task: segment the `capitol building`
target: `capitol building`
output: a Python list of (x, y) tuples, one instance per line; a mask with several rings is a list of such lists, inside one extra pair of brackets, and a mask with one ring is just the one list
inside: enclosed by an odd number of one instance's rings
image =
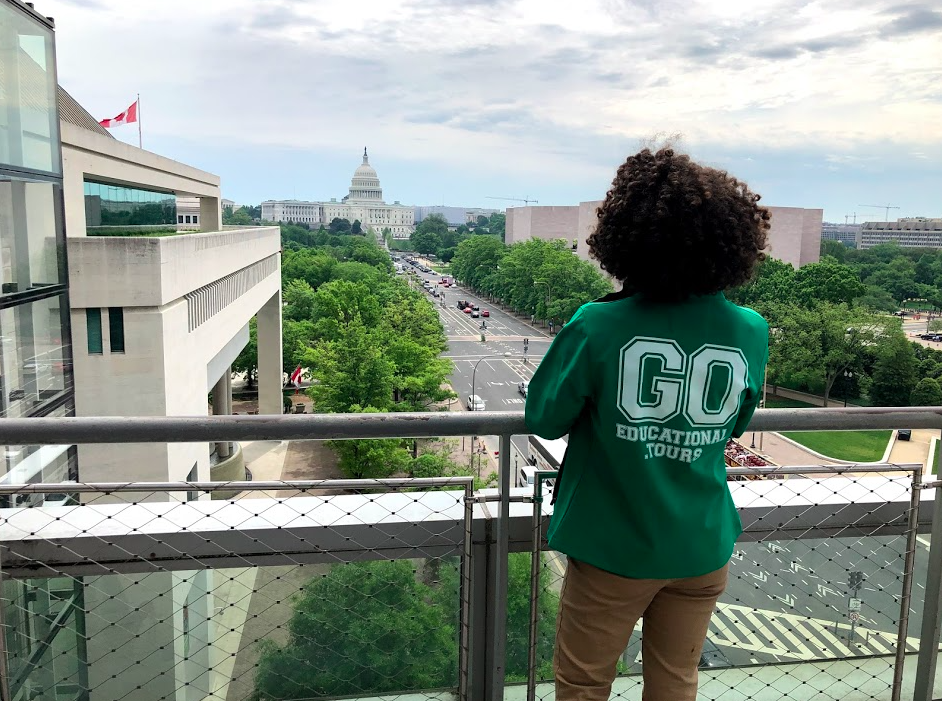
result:
[(261, 216), (264, 221), (279, 222), (305, 223), (314, 228), (329, 225), (334, 218), (346, 219), (352, 223), (358, 219), (364, 231), (371, 229), (378, 234), (387, 229), (391, 231), (394, 238), (402, 239), (409, 238), (414, 229), (415, 216), (413, 207), (404, 205), (397, 201), (392, 204), (385, 204), (379, 178), (374, 168), (370, 165), (366, 148), (364, 148), (363, 161), (353, 174), (348, 194), (339, 201), (332, 199), (328, 202), (317, 202), (293, 200), (268, 200), (261, 203)]

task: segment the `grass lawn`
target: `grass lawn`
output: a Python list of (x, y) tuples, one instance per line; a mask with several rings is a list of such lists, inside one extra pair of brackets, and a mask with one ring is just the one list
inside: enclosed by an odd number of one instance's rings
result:
[(860, 462), (875, 462), (881, 460), (892, 434), (891, 430), (871, 430), (869, 431), (845, 431), (791, 432), (781, 434), (813, 450), (826, 456), (841, 460)]

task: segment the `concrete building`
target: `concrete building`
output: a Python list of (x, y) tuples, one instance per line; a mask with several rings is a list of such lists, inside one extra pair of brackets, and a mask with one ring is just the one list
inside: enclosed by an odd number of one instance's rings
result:
[[(588, 201), (574, 206), (533, 206), (508, 208), (505, 241), (509, 244), (527, 240), (533, 237), (549, 240), (564, 239), (573, 244), (578, 255), (586, 260), (590, 260), (586, 241), (596, 225), (596, 210), (602, 201)], [(769, 207), (772, 216), (769, 234), (769, 251), (771, 255), (797, 267), (819, 260), (823, 210), (788, 207)]]
[(489, 217), (493, 214), (500, 212), (498, 209), (492, 209), (435, 205), (437, 206), (418, 206), (414, 207), (415, 217), (415, 223), (417, 224), (427, 217), (433, 214), (438, 214), (445, 218), (450, 227), (456, 227), (463, 224), (476, 223), (479, 216)]
[(865, 249), (885, 243), (897, 242), (901, 247), (942, 249), (942, 218), (914, 217), (910, 218), (901, 218), (894, 222), (864, 222), (857, 236), (857, 249)]
[(858, 238), (862, 225), (860, 224), (843, 224), (823, 222), (822, 227), (822, 240), (834, 240), (839, 241), (849, 247), (856, 247)]
[(305, 223), (313, 227), (326, 226), (335, 218), (346, 219), (351, 222), (359, 220), (364, 230), (373, 229), (377, 234), (389, 228), (394, 238), (407, 239), (414, 229), (415, 219), (414, 208), (403, 205), (398, 201), (388, 205), (383, 199), (383, 192), (376, 170), (370, 165), (366, 148), (364, 148), (363, 161), (354, 172), (348, 192), (340, 201), (333, 199), (327, 202), (288, 200), (266, 200), (261, 203), (263, 221)]

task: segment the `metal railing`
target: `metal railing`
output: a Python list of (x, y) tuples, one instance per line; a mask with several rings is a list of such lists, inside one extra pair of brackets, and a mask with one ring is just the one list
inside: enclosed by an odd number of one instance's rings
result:
[[(107, 418), (7, 419), (0, 421), (0, 443), (11, 445), (152, 442), (166, 443), (497, 435), (501, 441), (497, 492), (472, 495), (467, 480), (358, 480), (227, 483), (132, 483), (1, 486), (0, 495), (39, 493), (80, 493), (86, 503), (68, 508), (76, 519), (66, 524), (59, 509), (0, 510), (0, 575), (10, 580), (23, 581), (61, 576), (84, 579), (224, 568), (319, 568), (331, 563), (430, 558), (437, 560), (461, 553), (456, 570), (459, 584), (458, 669), (454, 687), (461, 699), (503, 699), (506, 670), (508, 571), (511, 552), (528, 553), (533, 566), (527, 581), (530, 603), (526, 652), (529, 698), (535, 698), (542, 562), (542, 537), (548, 514), (538, 494), (512, 490), (510, 436), (527, 432), (521, 412), (404, 414)], [(920, 508), (922, 493), (942, 485), (939, 481), (920, 484), (921, 467), (884, 465), (742, 470), (743, 476), (790, 476), (775, 487), (820, 488), (823, 473), (833, 480), (834, 501), (793, 493), (783, 503), (771, 504), (763, 491), (773, 480), (732, 483), (733, 494), (755, 494), (755, 503), (740, 503), (745, 544), (836, 538), (885, 538), (894, 545), (880, 545), (896, 564), (880, 564), (877, 556), (863, 556), (878, 577), (898, 566), (899, 592), (890, 596), (898, 606), (889, 699), (900, 699), (906, 653), (921, 649), (915, 699), (929, 699), (942, 617), (938, 592), (942, 581), (942, 547), (930, 548), (927, 585), (922, 640), (935, 643), (916, 647), (907, 633), (917, 530), (942, 529), (942, 506)], [(884, 428), (942, 428), (942, 409), (834, 409), (766, 410), (757, 412), (749, 430), (846, 430)], [(104, 503), (128, 494), (194, 492), (203, 494), (219, 490), (270, 493), (257, 499), (182, 502)], [(445, 496), (453, 492), (404, 492), (409, 490), (458, 486), (461, 497)], [(880, 633), (870, 652), (890, 648), (886, 636)], [(324, 490), (382, 491), (376, 494), (324, 494)], [(867, 480), (877, 480), (896, 491), (888, 497)], [(174, 644), (180, 646), (180, 622), (174, 618)], [(838, 636), (850, 633), (843, 623), (835, 623)], [(408, 503), (408, 493), (432, 501)], [(3, 701), (14, 698), (0, 682)], [(426, 508), (424, 517), (407, 509)]]

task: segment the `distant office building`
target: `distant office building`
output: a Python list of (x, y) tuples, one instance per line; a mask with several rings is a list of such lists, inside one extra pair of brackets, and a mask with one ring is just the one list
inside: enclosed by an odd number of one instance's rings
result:
[(822, 224), (822, 240), (833, 240), (838, 241), (850, 247), (856, 247), (859, 234), (863, 225), (861, 224), (843, 224), (824, 222)]
[[(505, 241), (509, 244), (527, 240), (534, 237), (547, 240), (557, 240), (562, 239), (575, 246), (576, 254), (589, 261), (587, 239), (594, 229), (597, 221), (596, 210), (602, 201), (589, 201), (573, 206), (533, 206), (508, 208)], [(768, 250), (772, 256), (798, 267), (819, 260), (822, 229), (823, 210), (788, 207), (768, 207), (771, 213)]]
[(389, 228), (394, 238), (407, 239), (414, 229), (415, 212), (413, 207), (402, 205), (398, 200), (392, 204), (385, 204), (379, 178), (375, 170), (369, 163), (367, 151), (365, 148), (362, 163), (356, 170), (352, 178), (348, 194), (339, 201), (332, 199), (328, 202), (289, 200), (268, 200), (262, 202), (262, 221), (305, 223), (313, 227), (326, 226), (335, 218), (346, 219), (351, 222), (359, 220), (364, 230), (372, 229), (378, 233)]
[(415, 215), (415, 223), (418, 224), (427, 217), (433, 214), (438, 214), (444, 217), (450, 226), (455, 227), (477, 222), (479, 216), (489, 217), (493, 214), (500, 212), (498, 209), (493, 209), (447, 206), (419, 206), (414, 207)]
[(942, 218), (911, 217), (913, 218), (901, 218), (894, 222), (864, 222), (858, 235), (857, 244), (858, 249), (865, 249), (885, 243), (897, 242), (901, 247), (942, 249)]

